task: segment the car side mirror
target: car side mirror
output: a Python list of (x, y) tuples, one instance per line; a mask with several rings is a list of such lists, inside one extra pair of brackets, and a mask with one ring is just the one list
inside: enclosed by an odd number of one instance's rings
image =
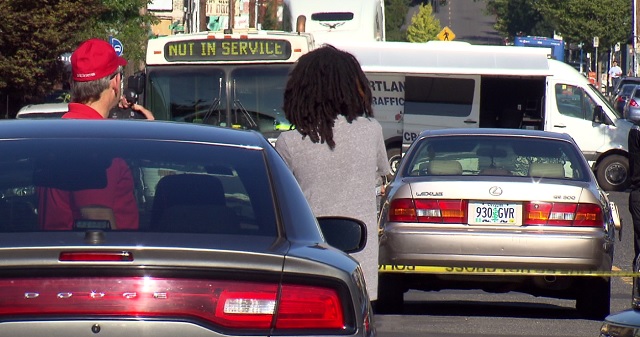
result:
[(606, 121), (605, 115), (602, 106), (597, 105), (599, 106), (594, 107), (593, 115), (593, 119), (592, 121), (596, 123), (605, 123)]
[(355, 219), (344, 217), (318, 217), (317, 219), (325, 239), (328, 244), (347, 253), (353, 253), (361, 251), (365, 247), (367, 239), (367, 229), (365, 224), (361, 221)]

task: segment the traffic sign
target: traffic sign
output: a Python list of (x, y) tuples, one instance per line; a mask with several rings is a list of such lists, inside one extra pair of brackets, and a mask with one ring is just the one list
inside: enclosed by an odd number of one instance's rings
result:
[(110, 37), (110, 44), (112, 45), (118, 56), (122, 56), (124, 49), (123, 44), (116, 38)]
[(437, 38), (442, 41), (451, 41), (455, 39), (455, 35), (451, 29), (448, 29), (450, 28), (446, 26), (438, 33)]

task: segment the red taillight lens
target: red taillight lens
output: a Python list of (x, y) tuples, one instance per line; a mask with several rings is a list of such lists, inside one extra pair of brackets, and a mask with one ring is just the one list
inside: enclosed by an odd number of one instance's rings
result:
[(598, 227), (603, 226), (602, 213), (601, 206), (594, 204), (560, 203), (538, 202), (530, 202), (524, 204), (524, 225), (538, 225), (569, 226)]
[(389, 220), (393, 222), (409, 222), (432, 223), (466, 223), (467, 205), (467, 200), (448, 200), (426, 199), (396, 199), (391, 202), (389, 213)]
[(85, 262), (90, 261), (97, 261), (118, 262), (129, 262), (133, 261), (133, 254), (129, 252), (123, 251), (118, 251), (114, 252), (108, 251), (77, 251), (75, 252), (64, 252), (60, 253), (59, 257), (59, 261), (77, 262), (81, 261)]
[(345, 326), (342, 308), (337, 292), (335, 290), (315, 287), (309, 287), (290, 285), (283, 285), (282, 290), (281, 301), (278, 310), (278, 314), (276, 322), (276, 329), (343, 329)]
[(576, 226), (595, 227), (599, 227), (603, 226), (603, 220), (602, 209), (599, 205), (593, 204), (579, 204), (577, 208), (576, 213), (575, 219), (573, 225)]
[(130, 278), (52, 278), (0, 279), (0, 315), (67, 315), (71, 316), (92, 315), (149, 317), (192, 318), (228, 328), (247, 329), (270, 329), (276, 316), (276, 329), (344, 329), (345, 325), (342, 304), (336, 290), (328, 288), (294, 285), (283, 285), (278, 304), (278, 284), (268, 284), (253, 282), (170, 279), (143, 277)]
[(616, 100), (617, 102), (621, 102), (625, 101), (624, 97), (622, 96), (618, 96)]
[(388, 213), (389, 221), (394, 222), (417, 222), (415, 205), (414, 204), (413, 199), (394, 199), (390, 204), (389, 212)]
[(634, 99), (630, 99), (629, 104), (629, 105), (633, 107), (637, 107), (638, 105), (638, 104)]

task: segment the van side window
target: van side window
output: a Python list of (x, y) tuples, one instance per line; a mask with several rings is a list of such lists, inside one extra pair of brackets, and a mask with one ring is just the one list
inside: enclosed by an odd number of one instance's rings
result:
[(471, 114), (474, 94), (475, 81), (473, 79), (455, 78), (423, 77), (407, 76), (405, 80), (405, 114), (457, 117), (466, 117)]
[(575, 86), (564, 84), (556, 84), (555, 89), (556, 101), (558, 110), (561, 114), (566, 116), (588, 120), (592, 120), (593, 116), (593, 110), (596, 105), (590, 96), (586, 94), (582, 88)]

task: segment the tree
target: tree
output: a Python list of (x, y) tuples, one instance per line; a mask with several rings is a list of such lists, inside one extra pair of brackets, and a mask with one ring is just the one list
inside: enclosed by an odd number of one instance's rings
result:
[(278, 25), (277, 15), (275, 6), (274, 1), (268, 1), (265, 8), (265, 12), (262, 18), (261, 29), (266, 30), (274, 30), (279, 28)]
[(54, 84), (67, 82), (64, 64), (60, 60), (61, 55), (72, 52), (81, 41), (93, 37), (108, 40), (110, 34), (120, 40), (125, 47), (124, 56), (133, 64), (144, 59), (149, 25), (157, 20), (151, 15), (140, 12), (146, 8), (147, 0), (5, 0), (0, 2), (0, 10), (3, 14), (3, 20), (0, 20), (0, 89), (5, 97), (11, 97), (10, 102), (18, 106), (31, 102), (37, 102), (39, 98), (50, 92)]
[(631, 2), (627, 0), (610, 0), (604, 1), (582, 0), (486, 0), (488, 12), (496, 15), (497, 21), (495, 28), (506, 37), (511, 38), (517, 35), (551, 36), (555, 33), (562, 35), (564, 40), (569, 43), (575, 43), (586, 42), (585, 49), (589, 51), (593, 50), (591, 43), (594, 36), (599, 36), (601, 46), (610, 46), (618, 42), (627, 42), (631, 29)]
[(94, 37), (102, 38), (107, 40), (110, 35), (120, 40), (125, 47), (123, 55), (133, 67), (145, 60), (147, 43), (150, 33), (150, 26), (159, 20), (152, 14), (145, 12), (149, 0), (102, 0), (101, 3), (104, 9), (98, 14), (88, 18), (92, 22), (90, 28), (81, 34), (83, 40)]
[(401, 31), (404, 24), (411, 0), (385, 0), (385, 33), (387, 41), (406, 41), (405, 32)]
[(89, 28), (90, 22), (85, 19), (96, 13), (102, 12), (103, 8), (99, 0), (71, 0), (49, 1), (14, 0), (0, 1), (0, 10), (3, 14), (3, 18), (0, 22), (0, 89), (4, 94), (13, 98), (11, 102), (21, 104), (35, 97), (42, 96), (51, 89), (54, 83), (63, 81), (64, 67), (59, 58), (63, 53), (72, 51), (81, 39), (74, 33), (84, 31)]
[(425, 42), (437, 39), (437, 34), (441, 31), (440, 22), (433, 15), (431, 5), (427, 4), (428, 5), (421, 4), (418, 12), (412, 18), (410, 26), (407, 29), (407, 40), (410, 42)]

